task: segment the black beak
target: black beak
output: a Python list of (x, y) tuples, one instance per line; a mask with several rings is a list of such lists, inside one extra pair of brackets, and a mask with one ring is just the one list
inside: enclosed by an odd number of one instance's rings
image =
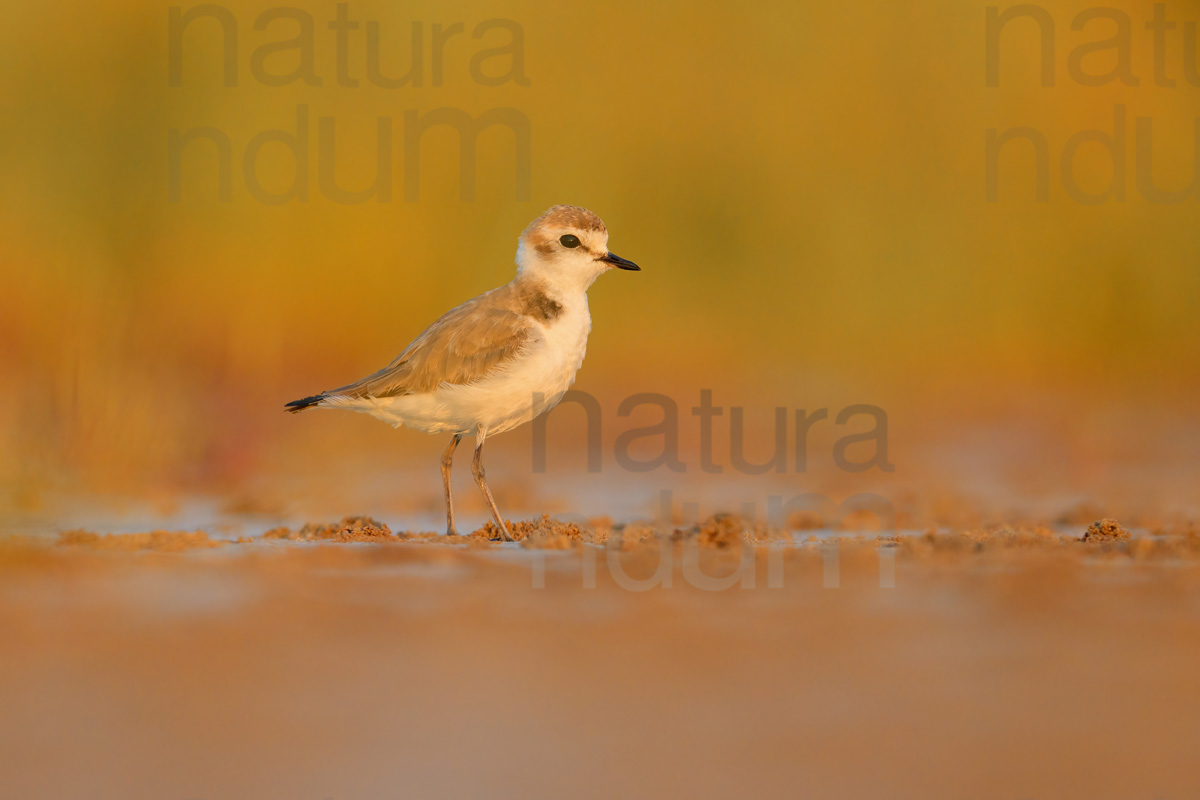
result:
[(606, 263), (624, 270), (636, 271), (640, 271), (641, 268), (635, 263), (610, 252), (598, 259)]

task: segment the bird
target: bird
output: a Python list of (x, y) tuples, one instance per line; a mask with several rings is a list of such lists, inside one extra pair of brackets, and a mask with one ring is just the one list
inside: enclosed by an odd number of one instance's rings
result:
[(345, 386), (284, 404), (287, 412), (295, 413), (314, 407), (346, 409), (366, 413), (397, 428), (401, 426), (432, 434), (452, 434), (441, 460), (448, 535), (456, 533), (451, 486), (452, 457), (464, 435), (474, 435), (473, 475), (503, 540), (513, 541), (486, 482), (482, 456), (485, 439), (518, 427), (554, 407), (573, 383), (584, 359), (591, 322), (586, 292), (600, 275), (613, 269), (640, 271), (639, 265), (608, 250), (608, 229), (597, 214), (575, 205), (555, 205), (531, 222), (519, 236), (516, 257), (517, 275), (508, 283), (465, 302), (439, 317), (383, 369)]

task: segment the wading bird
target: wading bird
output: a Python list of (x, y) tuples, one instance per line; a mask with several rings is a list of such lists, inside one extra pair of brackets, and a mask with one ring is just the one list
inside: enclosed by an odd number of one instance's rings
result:
[(584, 358), (591, 322), (586, 292), (599, 275), (611, 269), (640, 270), (639, 266), (608, 251), (608, 230), (598, 216), (584, 208), (558, 204), (533, 221), (520, 236), (516, 257), (517, 275), (510, 283), (474, 298), (441, 316), (384, 368), (356, 382), (285, 404), (288, 411), (297, 412), (313, 407), (341, 408), (367, 413), (396, 427), (405, 426), (428, 433), (451, 433), (441, 464), (445, 495), (448, 534), (456, 533), (450, 481), (453, 455), (464, 434), (475, 435), (473, 473), (503, 539), (512, 540), (485, 480), (481, 453), (486, 437), (513, 429), (553, 407), (572, 384)]

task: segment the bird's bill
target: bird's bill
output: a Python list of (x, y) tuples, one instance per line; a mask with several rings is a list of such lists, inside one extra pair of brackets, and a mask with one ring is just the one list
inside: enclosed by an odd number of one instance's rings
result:
[(609, 252), (604, 256), (599, 259), (604, 262), (611, 265), (624, 270), (637, 271), (641, 269), (637, 264), (621, 257), (613, 253)]

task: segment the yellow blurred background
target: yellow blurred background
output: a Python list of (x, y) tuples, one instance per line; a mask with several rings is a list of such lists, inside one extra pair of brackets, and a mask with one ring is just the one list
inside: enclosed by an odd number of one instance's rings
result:
[[(1192, 456), (1169, 448), (1193, 439), (1200, 336), (1200, 203), (1151, 203), (1139, 192), (1134, 121), (1152, 120), (1155, 185), (1179, 191), (1193, 176), (1200, 89), (1185, 78), (1184, 22), (1200, 19), (1195, 3), (1164, 3), (1174, 28), (1163, 57), (1176, 87), (1156, 86), (1152, 2), (1120, 3), (1132, 26), (1128, 63), (1139, 84), (1082, 85), (1070, 75), (1071, 51), (1119, 31), (1112, 19), (1071, 28), (1086, 2), (1035, 3), (1054, 21), (1055, 86), (1041, 86), (1041, 41), (1033, 18), (1013, 19), (999, 34), (999, 86), (986, 85), (987, 4), (970, 0), (749, 4), (347, 3), (349, 49), (338, 56), (335, 3), (294, 3), (291, 17), (255, 27), (270, 2), (221, 3), (183, 29), (178, 87), (169, 83), (171, 9), (195, 6), (111, 0), (6, 4), (0, 11), (0, 374), (8, 391), (0, 407), (0, 473), (9, 504), (34, 506), (48, 489), (105, 493), (232, 491), (251, 483), (418, 463), (429, 473), (420, 491), (437, 501), (436, 456), (443, 444), (346, 414), (283, 415), (283, 402), (346, 383), (385, 364), (443, 310), (510, 279), (517, 234), (552, 203), (584, 204), (605, 218), (614, 251), (643, 265), (642, 274), (606, 274), (591, 291), (594, 330), (577, 386), (604, 400), (606, 432), (620, 430), (615, 401), (634, 392), (668, 392), (683, 409), (685, 447), (696, 437), (687, 410), (704, 387), (769, 424), (771, 409), (877, 404), (891, 414), (897, 470), (911, 469), (922, 440), (1009, 419), (1039, 438), (1063, 434), (1068, 456), (1027, 460), (1028, 480), (1071, 481), (1057, 471), (1119, 461), (1132, 441), (1186, 469)], [(459, 144), (451, 127), (432, 128), (419, 142), (419, 200), (406, 199), (405, 120), (445, 107), (473, 115), (508, 107), (529, 123), (529, 191), (522, 197), (517, 135), (498, 125), (478, 137), (475, 200), (461, 198)], [(1066, 190), (1060, 170), (1068, 139), (1085, 130), (1113, 131), (1115, 108), (1124, 108), (1125, 199), (1085, 205)], [(307, 109), (306, 200), (269, 205), (251, 195), (243, 169), (248, 143), (266, 130), (296, 132), (298, 107)], [(319, 117), (334, 124), (336, 183), (360, 191), (376, 178), (376, 120), (391, 120), (391, 201), (332, 202), (320, 188)], [(321, 82), (267, 86), (254, 76), (255, 51), (303, 34), (302, 18), (312, 19), (312, 72)], [(986, 199), (988, 130), (1036, 128), (1048, 143), (1048, 200), (1037, 200), (1034, 147), (1018, 140), (1000, 151), (996, 202)], [(230, 200), (220, 201), (218, 148), (201, 140), (185, 146), (177, 200), (170, 199), (170, 132), (216, 127), (231, 143)], [(383, 88), (367, 80), (369, 23), (376, 23), (384, 74), (405, 74), (417, 22), (424, 85)], [(1093, 141), (1078, 148), (1072, 174), (1083, 192), (1102, 193), (1113, 173), (1111, 154)], [(268, 192), (285, 192), (296, 175), (289, 150), (275, 143), (261, 149), (255, 172)], [(236, 86), (224, 84), (222, 11), (236, 20)], [(265, 71), (282, 76), (300, 68), (298, 49), (260, 54)], [(1112, 48), (1082, 57), (1087, 73), (1103, 75), (1123, 62)], [(433, 27), (464, 26), (443, 44), (441, 85), (435, 85)], [(471, 76), (474, 57), (485, 75), (512, 77), (493, 87)], [(357, 86), (340, 85), (339, 58)], [(493, 18), (513, 25), (474, 31)]]

